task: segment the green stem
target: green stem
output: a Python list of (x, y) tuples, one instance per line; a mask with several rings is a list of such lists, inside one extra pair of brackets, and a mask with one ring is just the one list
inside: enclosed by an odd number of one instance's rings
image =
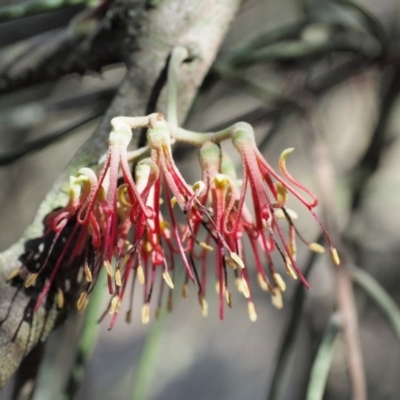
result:
[(377, 281), (367, 272), (359, 268), (355, 268), (352, 272), (352, 276), (355, 282), (375, 303), (379, 307), (391, 326), (395, 334), (400, 346), (400, 310), (393, 300)]
[(172, 50), (168, 66), (168, 77), (167, 84), (168, 89), (167, 112), (167, 119), (173, 130), (175, 130), (178, 126), (177, 104), (178, 100), (178, 72), (180, 67), (184, 60), (188, 58), (189, 54), (188, 50), (184, 47), (180, 46), (177, 46)]
[(99, 333), (99, 327), (98, 320), (101, 313), (102, 301), (102, 297), (104, 293), (104, 288), (106, 281), (106, 274), (102, 271), (97, 281), (94, 289), (90, 297), (90, 301), (86, 311), (85, 318), (77, 348), (75, 359), (63, 394), (63, 400), (74, 399), (77, 392), (84, 377), (86, 365), (92, 354), (95, 346), (97, 342), (97, 338)]
[(334, 346), (336, 338), (341, 326), (340, 315), (336, 313), (331, 316), (329, 322), (318, 349), (311, 370), (310, 378), (307, 391), (306, 400), (322, 400), (324, 393), (329, 372), (332, 360)]
[(156, 357), (160, 346), (160, 340), (162, 335), (163, 315), (159, 320), (154, 322), (149, 335), (145, 343), (139, 363), (139, 367), (136, 373), (136, 377), (132, 389), (132, 400), (145, 400), (149, 398), (149, 390), (156, 361)]

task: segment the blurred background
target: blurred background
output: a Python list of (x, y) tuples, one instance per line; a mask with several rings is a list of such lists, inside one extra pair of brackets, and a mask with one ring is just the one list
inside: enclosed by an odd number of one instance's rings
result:
[[(322, 201), (316, 212), (321, 216), (329, 215), (350, 269), (362, 272), (354, 277), (354, 289), (369, 399), (399, 399), (400, 335), (398, 317), (400, 270), (400, 146), (398, 135), (400, 127), (398, 95), (400, 90), (400, 3), (395, 0), (370, 1), (320, 0), (250, 0), (245, 2), (195, 102), (185, 126), (196, 131), (211, 131), (244, 119), (254, 126), (261, 151), (272, 166), (276, 167), (280, 153), (290, 146), (297, 150), (288, 158), (288, 167), (295, 177), (318, 194)], [(133, 324), (126, 324), (121, 318), (110, 332), (107, 320), (98, 327), (99, 339), (75, 399), (157, 399), (304, 400), (315, 370), (315, 358), (323, 342), (332, 356), (323, 399), (351, 399), (343, 334), (339, 327), (330, 344), (325, 340), (330, 329), (339, 289), (335, 268), (327, 256), (313, 256), (307, 249), (299, 248), (298, 262), (307, 272), (312, 289), (306, 292), (296, 281), (287, 281), (283, 310), (274, 309), (269, 296), (254, 286), (258, 318), (256, 324), (249, 321), (244, 300), (236, 294), (223, 322), (218, 319), (218, 296), (209, 296), (209, 317), (201, 317), (194, 290), (189, 299), (176, 299), (173, 312), (146, 326), (141, 325), (139, 308), (135, 309)], [(63, 44), (72, 20), (88, 5), (84, 3), (19, 19), (10, 16), (10, 9), (15, 3), (2, 0), (0, 6), (0, 217), (1, 224), (0, 249), (5, 249), (17, 240), (31, 221), (37, 208), (54, 181), (95, 127), (124, 75), (125, 68), (115, 56), (103, 61), (102, 71), (73, 74), (41, 81), (33, 75), (31, 85), (10, 84), (33, 59)], [(40, 400), (54, 399), (68, 373), (78, 332), (75, 316), (52, 335), (42, 377), (47, 383), (35, 397)], [(199, 180), (200, 172), (193, 150), (179, 145), (176, 149), (178, 164), (189, 183)], [(298, 228), (310, 241), (318, 240), (320, 229), (301, 204), (290, 205), (299, 215)], [(11, 399), (11, 383), (0, 395), (1, 400)], [(89, 32), (100, 27), (94, 23)], [(69, 339), (70, 346), (60, 346)]]

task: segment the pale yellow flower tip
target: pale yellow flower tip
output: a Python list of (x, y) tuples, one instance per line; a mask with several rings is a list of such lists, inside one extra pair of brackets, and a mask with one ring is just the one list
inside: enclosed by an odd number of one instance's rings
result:
[(174, 285), (171, 277), (168, 271), (164, 271), (163, 273), (163, 277), (168, 286), (172, 289), (174, 289)]
[(252, 301), (248, 301), (247, 305), (247, 309), (250, 321), (252, 322), (256, 322), (258, 317), (257, 314), (254, 303)]
[(332, 259), (335, 264), (336, 265), (340, 265), (340, 259), (337, 251), (336, 248), (331, 248), (330, 251), (331, 251), (331, 255)]

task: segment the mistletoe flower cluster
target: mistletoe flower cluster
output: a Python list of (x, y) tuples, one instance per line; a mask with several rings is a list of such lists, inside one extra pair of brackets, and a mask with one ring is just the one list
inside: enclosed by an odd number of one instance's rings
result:
[[(318, 202), (316, 196), (291, 176), (286, 167), (286, 159), (292, 148), (283, 152), (278, 163), (283, 177), (269, 165), (257, 148), (252, 127), (245, 123), (238, 123), (223, 131), (211, 134), (200, 134), (172, 128), (160, 113), (145, 117), (131, 118), (123, 117), (113, 118), (108, 150), (99, 169), (81, 168), (77, 175), (70, 178), (69, 200), (66, 206), (49, 214), (45, 221), (45, 237), (52, 237), (40, 268), (26, 275), (25, 287), (34, 286), (43, 272), (50, 269), (36, 303), (37, 309), (50, 291), (56, 292), (58, 305), (63, 306), (63, 290), (57, 282), (57, 273), (62, 268), (82, 268), (84, 285), (76, 305), (79, 310), (83, 310), (102, 269), (106, 270), (110, 297), (108, 310), (111, 315), (111, 327), (115, 322), (127, 290), (131, 304), (126, 316), (127, 321), (131, 319), (133, 295), (138, 286), (142, 287), (143, 301), (141, 316), (143, 324), (150, 320), (150, 305), (156, 302), (156, 315), (161, 309), (162, 303), (166, 298), (168, 310), (172, 310), (175, 287), (180, 284), (183, 297), (188, 297), (190, 284), (194, 284), (202, 314), (207, 316), (208, 306), (206, 299), (211, 275), (215, 277), (219, 303), (219, 316), (223, 319), (226, 306), (232, 307), (232, 286), (247, 299), (249, 317), (254, 322), (257, 318), (252, 286), (254, 274), (262, 289), (269, 292), (276, 307), (282, 308), (282, 293), (287, 286), (279, 270), (283, 269), (291, 278), (300, 280), (309, 287), (296, 262), (297, 237), (313, 251), (322, 252), (323, 246), (305, 241), (295, 226), (296, 214), (286, 206), (290, 194), (306, 207), (325, 232), (334, 263), (339, 263), (338, 255), (314, 210)], [(199, 161), (202, 173), (200, 180), (192, 185), (187, 183), (175, 164), (171, 145), (176, 141), (184, 141), (199, 147)], [(241, 159), (243, 175), (238, 179), (233, 163), (221, 149), (220, 141), (231, 140)], [(133, 128), (146, 127), (148, 147), (132, 152), (128, 150)], [(246, 205), (246, 195), (251, 194), (252, 205)], [(282, 269), (277, 264), (275, 253), (281, 258)], [(152, 301), (158, 286), (158, 299)]]

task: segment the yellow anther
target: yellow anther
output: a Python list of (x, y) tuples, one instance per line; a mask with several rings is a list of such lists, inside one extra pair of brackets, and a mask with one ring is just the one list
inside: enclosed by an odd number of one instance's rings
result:
[(249, 298), (250, 296), (250, 292), (249, 287), (247, 282), (243, 277), (242, 280), (242, 292), (245, 298)]
[(273, 275), (273, 277), (274, 281), (278, 288), (280, 292), (284, 292), (286, 289), (286, 285), (283, 279), (279, 273), (275, 272)]
[(201, 313), (203, 317), (207, 317), (208, 315), (208, 305), (206, 300), (205, 299), (203, 294), (201, 293), (198, 294), (198, 299), (200, 306)]
[(150, 320), (150, 305), (149, 303), (145, 303), (142, 307), (141, 312), (141, 316), (142, 324), (148, 324)]
[(277, 309), (282, 309), (283, 307), (283, 302), (281, 292), (277, 287), (274, 292), (275, 293), (271, 295), (272, 303)]
[(162, 276), (163, 276), (164, 279), (168, 286), (172, 289), (174, 289), (174, 285), (171, 277), (168, 271), (164, 271)]
[(208, 251), (213, 251), (213, 247), (204, 242), (199, 242), (199, 245), (204, 249)]
[(332, 259), (335, 264), (336, 265), (340, 265), (340, 259), (337, 251), (336, 248), (331, 248), (330, 251), (331, 251), (331, 255)]
[(65, 303), (64, 295), (62, 290), (60, 289), (58, 289), (56, 299), (57, 304), (58, 308), (62, 309)]
[(217, 282), (215, 284), (215, 289), (217, 294), (221, 293), (220, 292), (220, 284), (221, 283)]
[(171, 202), (171, 206), (174, 207), (177, 202), (178, 202), (175, 196), (173, 198), (172, 196)]
[(81, 312), (82, 311), (84, 310), (87, 304), (87, 292), (82, 292), (77, 302), (77, 310)]
[(7, 279), (9, 281), (10, 281), (16, 277), (19, 276), (20, 270), (20, 268), (17, 268), (13, 270), (9, 275)]
[(115, 272), (115, 280), (116, 286), (121, 287), (122, 285), (121, 272), (119, 268), (117, 268)]
[(230, 256), (235, 263), (242, 269), (246, 268), (241, 258), (234, 252), (230, 252)]
[(162, 230), (169, 229), (170, 227), (170, 223), (169, 225), (168, 221), (163, 220), (161, 221), (160, 222), (160, 229)]
[(309, 247), (310, 250), (317, 253), (321, 253), (321, 254), (325, 252), (325, 251), (324, 247), (317, 243), (310, 243), (308, 247)]
[(105, 260), (103, 265), (104, 265), (105, 268), (107, 272), (108, 276), (112, 277), (114, 274), (113, 269), (111, 263), (107, 260)]
[(261, 273), (258, 273), (257, 276), (258, 283), (261, 289), (265, 291), (269, 291), (268, 283), (267, 282), (264, 277), (263, 277)]
[(150, 242), (148, 241), (146, 241), (144, 246), (145, 250), (147, 253), (151, 253), (153, 249), (153, 248)]
[(93, 280), (91, 271), (87, 263), (85, 263), (84, 267), (84, 271), (86, 279), (86, 281), (89, 283), (93, 281), (91, 280)]
[(35, 284), (36, 280), (38, 276), (38, 273), (30, 273), (25, 281), (25, 287), (27, 288)]
[(280, 182), (278, 182), (276, 183), (277, 193), (277, 200), (280, 205), (285, 205), (287, 201), (288, 197), (286, 189)]
[(111, 301), (110, 308), (109, 314), (117, 314), (119, 311), (121, 304), (121, 299), (119, 295), (114, 295)]
[(230, 258), (229, 257), (225, 257), (225, 261), (228, 266), (234, 270), (238, 269), (237, 268), (237, 264)]
[(248, 301), (247, 305), (247, 309), (250, 321), (253, 322), (257, 321), (257, 314), (255, 306), (253, 302), (252, 301)]
[(292, 279), (297, 280), (297, 276), (293, 268), (290, 260), (288, 259), (286, 259), (285, 268), (287, 273)]
[(243, 293), (243, 282), (242, 278), (235, 278), (235, 285), (239, 293)]
[(145, 278), (143, 269), (142, 265), (138, 265), (137, 270), (137, 274), (139, 283), (143, 285), (145, 282)]
[(182, 297), (186, 299), (187, 299), (189, 295), (189, 289), (188, 284), (185, 283), (182, 287)]
[(232, 296), (230, 292), (226, 287), (225, 289), (225, 299), (227, 304), (229, 308), (232, 308)]
[(129, 201), (127, 196), (128, 192), (127, 189), (128, 185), (126, 184), (122, 184), (124, 185), (119, 186), (117, 192), (117, 197), (120, 204), (124, 207), (130, 208), (132, 205)]

